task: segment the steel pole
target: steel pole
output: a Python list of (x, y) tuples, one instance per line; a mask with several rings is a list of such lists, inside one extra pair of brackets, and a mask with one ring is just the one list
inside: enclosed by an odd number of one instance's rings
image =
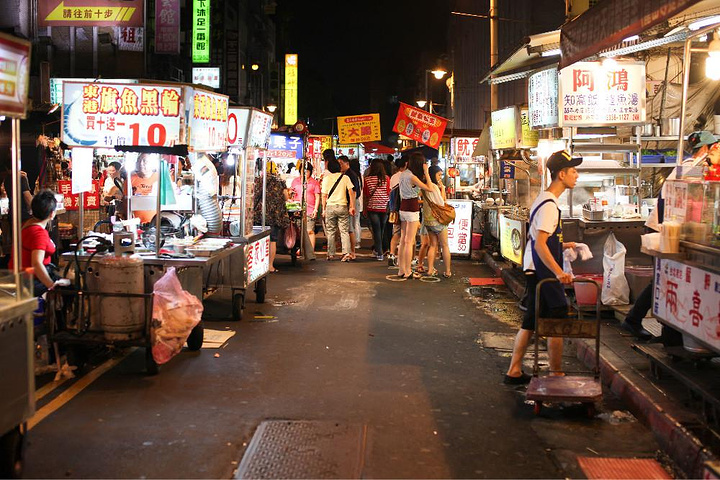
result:
[[(490, 21), (490, 69), (498, 62), (498, 35), (497, 0), (490, 0), (490, 9), (489, 13)], [(498, 88), (496, 84), (490, 83), (490, 97), (491, 112), (497, 110), (498, 106)]]
[(20, 300), (21, 292), (21, 284), (19, 275), (21, 267), (21, 237), (20, 233), (22, 225), (21, 210), (21, 204), (22, 198), (20, 180), (20, 121), (16, 118), (12, 118), (11, 123), (12, 143), (11, 147), (13, 196), (12, 201), (13, 206), (12, 213), (13, 237), (13, 246), (12, 250), (13, 258), (13, 271), (15, 279), (16, 291), (16, 299)]

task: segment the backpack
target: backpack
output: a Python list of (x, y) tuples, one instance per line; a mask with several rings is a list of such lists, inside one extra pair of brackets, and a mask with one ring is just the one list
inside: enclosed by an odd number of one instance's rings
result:
[(399, 213), (401, 200), (399, 188), (399, 184), (391, 189), (389, 196), (389, 200), (387, 206), (387, 212), (389, 215), (388, 221), (391, 223), (398, 223), (399, 219)]

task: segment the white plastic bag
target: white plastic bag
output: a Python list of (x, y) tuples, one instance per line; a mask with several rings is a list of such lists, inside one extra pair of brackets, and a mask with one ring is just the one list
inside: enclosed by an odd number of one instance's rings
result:
[(619, 242), (611, 231), (604, 245), (603, 262), (604, 275), (603, 276), (602, 297), (601, 297), (603, 305), (624, 305), (629, 304), (629, 286), (625, 276), (625, 263), (626, 249), (623, 244)]
[(183, 289), (177, 276), (175, 268), (171, 267), (154, 285), (153, 292), (152, 352), (155, 363), (164, 364), (180, 352), (192, 330), (201, 320), (203, 309), (202, 302), (195, 296)]

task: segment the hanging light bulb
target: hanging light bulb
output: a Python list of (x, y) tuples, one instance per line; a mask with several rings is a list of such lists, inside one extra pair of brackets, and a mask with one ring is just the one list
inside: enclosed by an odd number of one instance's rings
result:
[(705, 72), (707, 77), (712, 80), (720, 80), (720, 40), (713, 39), (708, 46), (708, 56), (705, 62)]

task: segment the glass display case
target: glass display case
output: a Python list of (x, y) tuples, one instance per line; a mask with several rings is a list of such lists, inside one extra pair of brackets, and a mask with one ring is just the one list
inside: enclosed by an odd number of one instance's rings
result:
[(720, 247), (720, 181), (706, 181), (699, 178), (684, 178), (680, 179), (667, 180), (663, 186), (664, 210), (664, 221), (676, 222), (682, 225), (681, 240), (709, 246)]

